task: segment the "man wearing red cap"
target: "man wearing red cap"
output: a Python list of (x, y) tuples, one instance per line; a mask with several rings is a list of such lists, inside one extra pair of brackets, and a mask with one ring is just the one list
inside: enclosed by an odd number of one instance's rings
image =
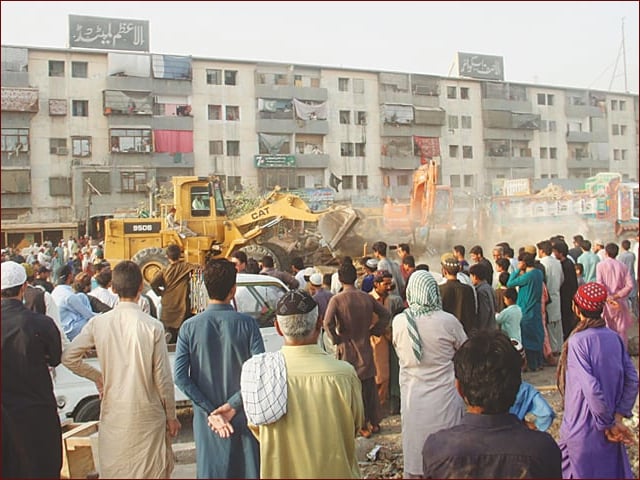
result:
[(600, 283), (591, 282), (579, 287), (573, 299), (573, 307), (578, 323), (564, 345), (558, 370), (558, 388), (564, 399), (564, 413), (558, 442), (563, 454), (563, 478), (633, 478), (625, 446), (634, 442), (634, 434), (622, 422), (622, 418), (631, 416), (638, 389), (638, 374), (619, 336), (605, 325), (602, 315), (608, 295), (607, 290)]

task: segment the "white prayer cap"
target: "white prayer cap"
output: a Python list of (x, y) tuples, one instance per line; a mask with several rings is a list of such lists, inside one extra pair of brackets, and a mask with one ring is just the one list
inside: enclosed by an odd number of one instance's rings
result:
[(7, 261), (0, 264), (1, 274), (1, 284), (0, 289), (3, 290), (22, 285), (26, 282), (27, 278), (26, 272), (23, 266), (13, 261)]

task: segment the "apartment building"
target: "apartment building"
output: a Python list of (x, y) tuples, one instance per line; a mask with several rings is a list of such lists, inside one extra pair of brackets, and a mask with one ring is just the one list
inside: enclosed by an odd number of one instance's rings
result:
[(385, 198), (406, 199), (410, 193), (412, 172), (429, 158), (438, 161), (441, 180), (462, 196), (490, 194), (492, 181), (501, 178), (580, 180), (602, 171), (619, 171), (627, 181), (638, 181), (638, 95), (460, 77), (240, 61), (146, 53), (2, 46), (2, 212), (2, 245), (49, 240), (85, 232), (87, 220), (90, 234), (100, 238), (103, 218), (133, 214), (148, 207), (153, 191), (176, 175), (220, 176), (229, 195), (242, 191), (264, 193), (277, 185), (300, 192), (318, 191), (331, 200), (362, 206), (380, 206)]

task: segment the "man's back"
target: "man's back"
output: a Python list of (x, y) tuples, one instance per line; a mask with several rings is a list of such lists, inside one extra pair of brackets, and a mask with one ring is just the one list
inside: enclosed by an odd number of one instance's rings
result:
[(161, 297), (162, 308), (161, 313), (161, 319), (165, 327), (179, 328), (186, 315), (189, 308), (187, 304), (187, 297), (189, 289), (190, 274), (194, 267), (190, 264), (183, 261), (178, 261), (171, 264), (153, 278), (150, 285), (154, 292)]
[(478, 414), (465, 414), (460, 425), (437, 432), (428, 437), (423, 448), (423, 458), (424, 478), (562, 478), (560, 449), (551, 436), (544, 432), (530, 430), (515, 416), (511, 414), (484, 415)]
[(462, 324), (468, 336), (473, 327), (473, 323), (476, 317), (474, 291), (473, 287), (464, 284), (457, 280), (447, 280), (446, 283), (439, 285), (439, 289), (441, 294), (442, 304), (442, 309), (446, 312), (453, 314)]
[[(336, 359), (325, 353), (316, 345), (285, 346), (281, 349), (285, 359), (287, 380), (287, 413), (274, 423), (252, 428), (259, 437), (261, 448), (261, 478), (361, 478), (355, 451), (355, 433), (363, 421), (363, 408), (360, 383), (354, 369), (350, 364)], [(331, 422), (327, 422), (325, 417), (316, 412), (331, 410)]]

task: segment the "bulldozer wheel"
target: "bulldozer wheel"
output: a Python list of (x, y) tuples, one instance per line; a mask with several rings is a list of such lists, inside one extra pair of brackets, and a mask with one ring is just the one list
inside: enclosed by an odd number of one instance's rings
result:
[(274, 267), (278, 270), (283, 270), (283, 266), (289, 263), (285, 255), (284, 255), (278, 250), (285, 251), (278, 246), (272, 245), (267, 246), (263, 244), (250, 244), (240, 249), (250, 258), (253, 258), (259, 262), (263, 256), (268, 255), (274, 258)]
[(147, 284), (151, 282), (156, 273), (169, 264), (169, 261), (163, 249), (155, 247), (141, 250), (132, 257), (132, 261), (140, 266), (144, 280)]

